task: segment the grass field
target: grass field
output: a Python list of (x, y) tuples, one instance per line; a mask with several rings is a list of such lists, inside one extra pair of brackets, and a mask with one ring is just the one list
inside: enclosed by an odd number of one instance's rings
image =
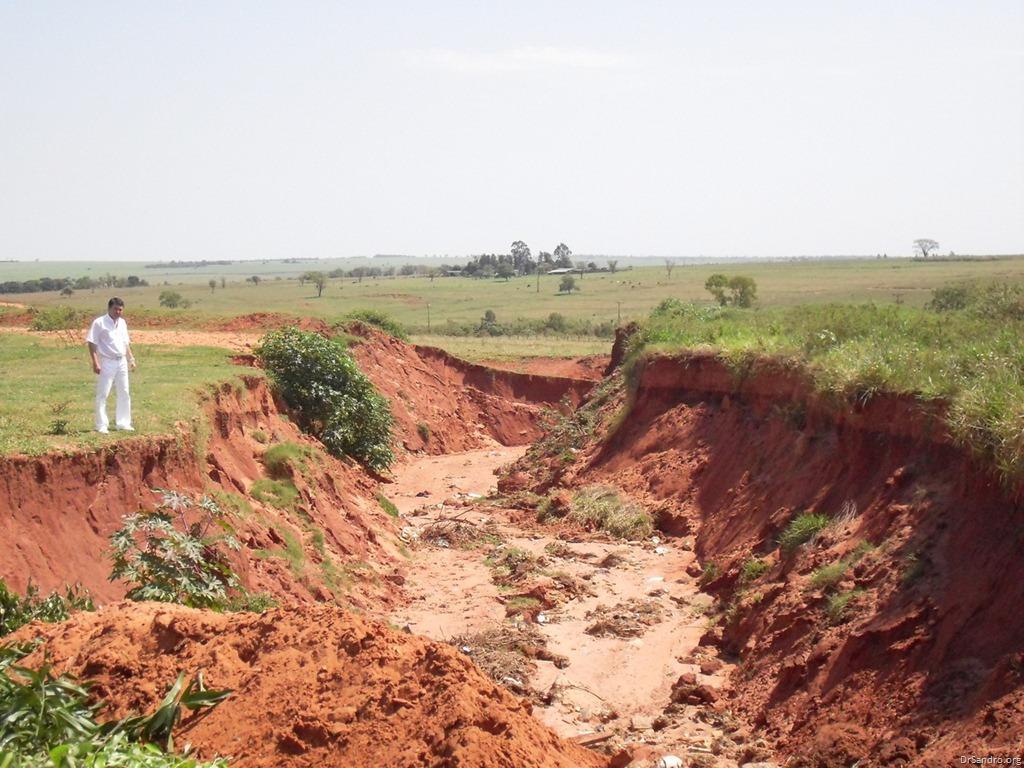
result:
[[(301, 286), (297, 280), (269, 277), (257, 285), (229, 279), (226, 288), (212, 291), (203, 282), (116, 289), (127, 303), (126, 315), (131, 323), (132, 312), (158, 312), (183, 325), (196, 325), (214, 318), (258, 312), (282, 312), (335, 320), (355, 309), (373, 308), (389, 313), (415, 333), (429, 333), (436, 335), (445, 335), (449, 323), (477, 322), (486, 310), (493, 310), (501, 323), (521, 318), (543, 319), (553, 312), (593, 322), (642, 319), (664, 298), (711, 303), (703, 282), (714, 272), (749, 275), (757, 281), (759, 307), (786, 306), (808, 303), (849, 302), (904, 303), (909, 306), (923, 306), (933, 288), (964, 280), (1024, 280), (1024, 256), (985, 260), (823, 260), (792, 262), (754, 262), (730, 265), (676, 266), (670, 279), (663, 267), (643, 267), (615, 273), (594, 273), (576, 279), (581, 291), (568, 295), (559, 294), (557, 276), (542, 276), (539, 293), (532, 277), (514, 278), (508, 281), (464, 278), (366, 278), (361, 283), (348, 279), (331, 280), (320, 299), (310, 285)], [(110, 290), (98, 289), (63, 297), (56, 293), (5, 294), (0, 299), (36, 306), (64, 304), (101, 313)], [(159, 308), (158, 294), (170, 287), (195, 303), (191, 309), (170, 311)], [(4, 280), (3, 269), (11, 265), (0, 264), (0, 281)]]
[(942, 313), (909, 307), (860, 305), (810, 305), (760, 310), (705, 308), (668, 301), (651, 314), (630, 354), (632, 358), (643, 353), (702, 349), (716, 351), (740, 372), (754, 355), (792, 360), (806, 367), (819, 389), (848, 401), (866, 401), (879, 392), (910, 393), (923, 400), (941, 399), (950, 403), (947, 419), (953, 437), (988, 463), (1007, 481), (1024, 480), (1024, 346), (1024, 291), (1018, 286), (1005, 292), (977, 295), (966, 309)]
[(411, 337), (411, 341), (416, 344), (441, 348), (458, 357), (475, 362), (486, 361), (500, 361), (504, 362), (542, 357), (580, 357), (609, 354), (611, 350), (611, 340), (580, 336), (536, 336), (480, 337), (474, 336), (462, 337), (419, 334)]
[[(92, 431), (92, 407), (95, 378), (84, 345), (66, 345), (55, 340), (11, 333), (0, 333), (0, 448), (0, 454), (20, 453), (39, 454), (52, 450), (107, 444), (123, 438), (123, 432), (100, 435)], [(243, 370), (231, 364), (228, 351), (204, 347), (133, 346), (139, 366), (130, 379), (135, 435), (169, 434), (176, 421), (193, 419), (200, 411), (199, 391), (209, 384), (230, 380)], [(54, 405), (68, 403), (67, 411), (60, 417), (68, 420), (67, 435), (50, 435)], [(113, 422), (114, 396), (108, 402), (108, 412)], [(252, 376), (256, 371), (247, 367), (244, 372)]]

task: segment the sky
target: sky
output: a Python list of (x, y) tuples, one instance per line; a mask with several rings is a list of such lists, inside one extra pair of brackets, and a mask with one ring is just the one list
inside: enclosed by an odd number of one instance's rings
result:
[(729, 257), (849, 254), (909, 254), (914, 238), (935, 238), (942, 253), (1024, 253), (1024, 4), (1017, 0), (840, 1), (492, 2), (364, 2), (0, 0), (0, 260), (120, 260), (320, 258), (377, 254), (456, 255), (506, 251), (520, 238), (536, 252), (564, 242), (577, 254)]

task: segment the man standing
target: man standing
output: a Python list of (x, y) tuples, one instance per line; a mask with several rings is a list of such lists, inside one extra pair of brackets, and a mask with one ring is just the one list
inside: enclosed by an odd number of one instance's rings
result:
[(116, 386), (116, 411), (115, 422), (116, 428), (127, 431), (134, 431), (131, 422), (131, 409), (128, 380), (128, 371), (135, 368), (135, 360), (130, 348), (130, 341), (125, 320), (122, 316), (124, 307), (123, 299), (115, 297), (109, 300), (107, 312), (94, 320), (86, 337), (94, 373), (98, 375), (95, 394), (95, 413), (94, 420), (96, 432), (107, 434), (109, 424), (105, 406), (112, 386)]

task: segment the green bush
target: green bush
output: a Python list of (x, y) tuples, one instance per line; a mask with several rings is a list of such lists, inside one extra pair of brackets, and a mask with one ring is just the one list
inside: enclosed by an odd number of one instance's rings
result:
[(52, 623), (65, 621), (73, 611), (93, 611), (95, 607), (92, 599), (88, 592), (79, 585), (68, 586), (63, 594), (55, 591), (44, 597), (40, 597), (38, 588), (30, 582), (27, 587), (25, 596), (21, 597), (10, 591), (5, 582), (0, 578), (0, 637), (9, 634), (23, 625), (36, 620)]
[(788, 555), (795, 551), (798, 547), (809, 541), (829, 524), (830, 519), (827, 515), (811, 513), (802, 513), (793, 519), (781, 533), (778, 541), (783, 552)]
[(844, 623), (849, 617), (849, 612), (864, 593), (859, 589), (854, 589), (846, 592), (836, 593), (830, 596), (827, 602), (826, 609), (826, 615), (830, 623), (835, 624)]
[(378, 310), (370, 309), (360, 309), (349, 312), (346, 316), (346, 321), (358, 321), (379, 328), (394, 337), (403, 340), (408, 340), (408, 335), (404, 327), (397, 321), (389, 315)]
[(256, 352), (301, 427), (313, 433), (335, 456), (350, 456), (375, 471), (385, 470), (395, 460), (391, 445), (392, 415), (388, 404), (339, 342), (295, 328), (287, 328), (266, 334)]
[(153, 512), (142, 512), (124, 517), (124, 526), (111, 536), (113, 567), (110, 580), (122, 579), (132, 585), (127, 594), (128, 599), (176, 603), (199, 608), (223, 609), (228, 601), (228, 592), (238, 586), (237, 578), (229, 565), (225, 548), (238, 549), (239, 545), (232, 535), (225, 515), (211, 498), (204, 496), (195, 504), (188, 496), (171, 491), (163, 491), (163, 503)]
[(87, 312), (66, 306), (56, 306), (51, 308), (41, 308), (33, 311), (33, 315), (30, 324), (30, 329), (34, 331), (56, 331), (82, 328), (88, 320)]

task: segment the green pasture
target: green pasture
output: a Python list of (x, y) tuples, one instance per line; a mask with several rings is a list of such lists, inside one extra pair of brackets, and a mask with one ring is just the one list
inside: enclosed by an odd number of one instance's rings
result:
[[(99, 446), (123, 439), (125, 434), (112, 431), (108, 436), (92, 432), (92, 410), (95, 376), (84, 344), (67, 344), (54, 339), (15, 333), (0, 333), (0, 455), (15, 453), (39, 454), (54, 450)], [(176, 347), (132, 345), (139, 366), (130, 379), (135, 435), (170, 434), (176, 422), (192, 420), (200, 411), (201, 391), (213, 384), (231, 380), (242, 370), (230, 362), (227, 350), (204, 347)], [(52, 422), (57, 418), (53, 408), (63, 403), (69, 404), (61, 418), (68, 419), (67, 435), (50, 435)], [(113, 423), (114, 400), (113, 394), (108, 402), (108, 413)], [(258, 372), (246, 367), (245, 373), (251, 375)]]
[[(714, 272), (749, 275), (757, 281), (759, 307), (838, 302), (924, 305), (933, 288), (962, 280), (1024, 280), (1024, 256), (993, 259), (920, 261), (901, 259), (821, 260), (675, 266), (670, 277), (663, 265), (576, 276), (579, 292), (559, 294), (560, 276), (542, 276), (538, 293), (535, 276), (490, 280), (455, 277), (403, 277), (330, 280), (320, 298), (309, 283), (302, 287), (293, 274), (266, 274), (257, 286), (238, 275), (228, 277), (226, 287), (212, 290), (204, 283), (167, 278), (170, 283), (115, 290), (127, 303), (126, 316), (157, 313), (170, 324), (197, 325), (218, 318), (258, 312), (281, 312), (336, 321), (352, 310), (371, 308), (389, 313), (414, 333), (445, 335), (451, 323), (477, 322), (488, 308), (496, 314), (498, 322), (545, 318), (552, 313), (594, 322), (642, 319), (665, 297), (711, 304), (703, 282)], [(104, 309), (109, 289), (78, 291), (66, 298), (55, 292), (2, 295), (0, 300), (38, 306), (64, 304), (98, 313)], [(189, 310), (166, 310), (159, 306), (159, 293), (172, 288), (194, 304)], [(13, 265), (0, 263), (0, 283), (5, 279), (4, 270)], [(128, 265), (121, 265), (116, 274), (128, 274)], [(259, 265), (246, 263), (255, 274)]]

